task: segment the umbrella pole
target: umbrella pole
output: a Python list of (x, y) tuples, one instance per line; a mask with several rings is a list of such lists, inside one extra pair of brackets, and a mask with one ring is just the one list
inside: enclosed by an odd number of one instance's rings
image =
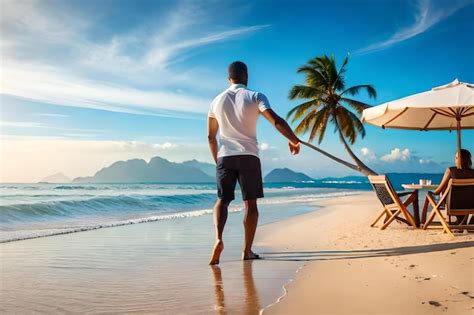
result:
[(458, 159), (457, 168), (460, 169), (461, 167), (461, 119), (457, 117), (457, 153)]

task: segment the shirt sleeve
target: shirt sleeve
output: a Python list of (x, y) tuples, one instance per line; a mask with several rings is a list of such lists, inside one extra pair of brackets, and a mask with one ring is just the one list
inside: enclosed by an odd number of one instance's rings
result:
[(258, 105), (259, 111), (262, 112), (266, 110), (271, 108), (270, 102), (269, 101), (267, 97), (262, 93), (257, 92), (256, 95), (256, 102)]
[(215, 113), (214, 115), (213, 108), (214, 102), (212, 102), (209, 107), (208, 113), (208, 117), (215, 118)]

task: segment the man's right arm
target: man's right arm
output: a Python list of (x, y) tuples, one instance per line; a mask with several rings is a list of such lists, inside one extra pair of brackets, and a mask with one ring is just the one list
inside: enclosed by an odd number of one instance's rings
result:
[(261, 112), (261, 114), (280, 132), (283, 136), (289, 140), (290, 150), (293, 154), (298, 154), (300, 146), (300, 140), (299, 140), (285, 120), (279, 116), (271, 109), (267, 109)]
[(218, 128), (219, 128), (218, 123), (216, 119), (212, 117), (208, 117), (208, 140), (210, 151), (211, 151), (211, 155), (215, 162), (217, 163), (218, 144), (216, 139)]

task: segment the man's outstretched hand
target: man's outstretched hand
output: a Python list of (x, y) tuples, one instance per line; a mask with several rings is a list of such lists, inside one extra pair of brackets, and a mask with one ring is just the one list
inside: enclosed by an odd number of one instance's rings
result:
[(300, 149), (300, 144), (299, 142), (295, 144), (294, 144), (291, 142), (289, 142), (289, 148), (292, 155), (297, 155), (299, 153)]

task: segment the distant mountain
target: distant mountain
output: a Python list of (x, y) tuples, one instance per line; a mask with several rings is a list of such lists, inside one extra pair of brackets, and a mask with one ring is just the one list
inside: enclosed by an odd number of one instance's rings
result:
[(194, 168), (200, 170), (206, 174), (214, 178), (215, 178), (216, 174), (216, 168), (215, 164), (206, 163), (198, 161), (195, 159), (191, 160), (180, 163), (185, 166)]
[(294, 182), (313, 181), (313, 179), (303, 173), (295, 172), (287, 168), (278, 168), (273, 170), (264, 177), (264, 181), (267, 183), (271, 183), (271, 182), (275, 183), (280, 182)]
[(97, 183), (103, 182), (110, 183), (114, 183), (118, 182), (123, 183), (140, 182), (183, 183), (214, 182), (214, 178), (208, 175), (200, 169), (193, 167), (188, 163), (177, 163), (171, 162), (158, 156), (151, 159), (149, 163), (141, 159), (135, 159), (124, 161), (120, 161), (116, 162), (111, 165), (100, 170), (93, 176), (87, 177), (79, 177), (74, 179), (73, 182), (86, 183), (84, 182)]
[(62, 173), (57, 173), (52, 175), (51, 175), (42, 179), (40, 182), (45, 183), (67, 183), (71, 182), (71, 179)]

